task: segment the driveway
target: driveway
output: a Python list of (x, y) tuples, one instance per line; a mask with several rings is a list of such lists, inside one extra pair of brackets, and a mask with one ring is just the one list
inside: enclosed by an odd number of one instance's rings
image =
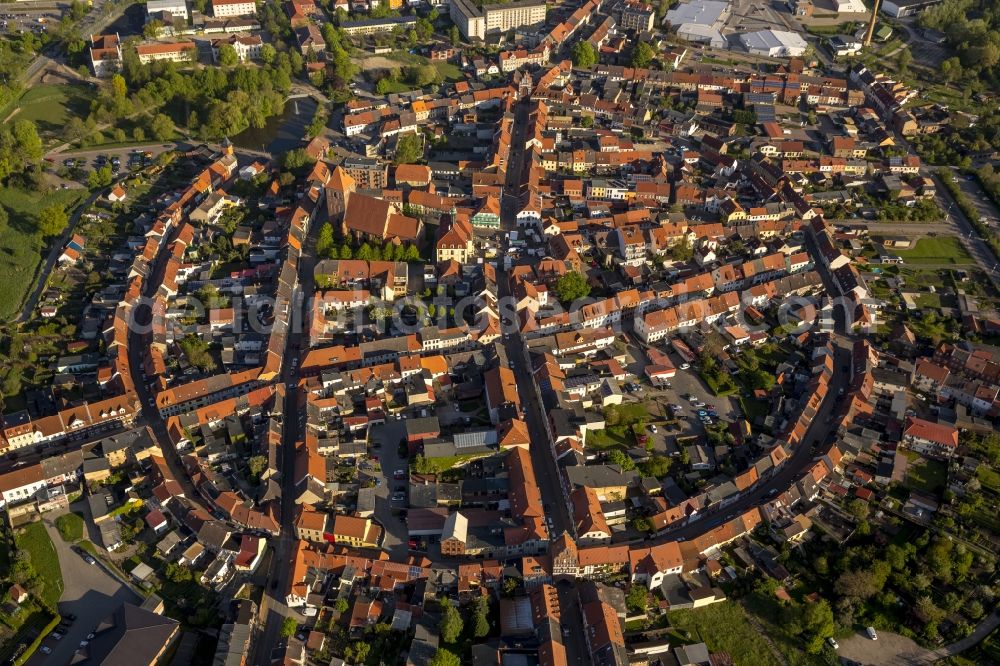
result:
[(53, 522), (60, 512), (45, 515), (43, 521), (57, 553), (64, 582), (64, 591), (58, 604), (61, 615), (75, 614), (78, 618), (62, 639), (57, 641), (49, 637), (41, 644), (52, 649), (51, 655), (44, 655), (40, 650), (26, 663), (30, 666), (64, 666), (70, 662), (79, 645), (101, 620), (111, 614), (123, 602), (139, 604), (142, 600), (135, 592), (104, 571), (101, 566), (88, 564), (81, 556), (71, 550), (71, 546), (61, 538)]

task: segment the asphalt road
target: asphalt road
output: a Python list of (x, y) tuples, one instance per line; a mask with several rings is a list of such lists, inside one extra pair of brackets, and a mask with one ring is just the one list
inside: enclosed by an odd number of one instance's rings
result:
[(111, 614), (120, 604), (127, 602), (138, 604), (142, 601), (134, 591), (110, 575), (99, 565), (90, 565), (79, 555), (71, 550), (70, 545), (61, 538), (53, 523), (59, 513), (51, 513), (44, 516), (43, 521), (57, 553), (64, 584), (64, 590), (58, 605), (61, 615), (75, 614), (77, 619), (60, 641), (50, 637), (43, 640), (42, 645), (51, 649), (51, 654), (45, 655), (40, 649), (26, 662), (30, 666), (64, 666), (70, 662), (79, 645), (101, 620)]
[[(296, 373), (292, 368), (291, 359), (299, 357), (302, 349), (308, 345), (308, 335), (302, 331), (301, 318), (294, 315), (302, 312), (302, 307), (293, 303), (289, 305), (289, 332), (280, 381), (286, 386), (283, 413), (284, 426), (281, 457), (280, 481), (282, 491), (281, 530), (279, 538), (270, 540), (274, 546), (268, 578), (269, 582), (263, 593), (257, 629), (260, 633), (253, 639), (248, 663), (263, 666), (271, 663), (283, 619), (294, 612), (285, 605), (284, 596), (290, 588), (290, 577), (296, 540), (294, 530), (296, 488), (294, 474), (297, 443), (305, 438), (301, 426), (305, 416), (299, 404), (301, 390), (298, 386)], [(326, 219), (322, 213), (309, 229), (298, 264), (298, 287), (295, 291), (295, 299), (302, 295), (311, 296), (315, 290), (314, 271), (316, 260), (314, 252), (315, 240)]]

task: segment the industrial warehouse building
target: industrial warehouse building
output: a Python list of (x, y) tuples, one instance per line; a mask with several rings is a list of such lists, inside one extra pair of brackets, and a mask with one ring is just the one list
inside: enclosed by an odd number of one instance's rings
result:
[(725, 48), (728, 44), (721, 31), (730, 14), (730, 6), (728, 2), (717, 0), (694, 0), (696, 1), (681, 4), (666, 13), (666, 21), (676, 30), (678, 37), (693, 43), (703, 43), (715, 48)]
[(756, 55), (772, 57), (794, 57), (801, 56), (808, 46), (805, 40), (797, 33), (787, 31), (763, 30), (754, 32), (741, 34), (739, 38), (741, 43), (748, 53)]

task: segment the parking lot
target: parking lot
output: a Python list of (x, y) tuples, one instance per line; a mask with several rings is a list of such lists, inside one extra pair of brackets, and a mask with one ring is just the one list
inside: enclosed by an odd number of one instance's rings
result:
[(989, 198), (986, 193), (980, 186), (978, 180), (973, 176), (963, 176), (956, 169), (952, 169), (960, 189), (976, 210), (980, 218), (984, 218), (989, 225), (994, 228), (1000, 228), (1000, 213)]
[(408, 460), (400, 456), (398, 448), (399, 442), (405, 438), (405, 420), (389, 418), (384, 424), (372, 426), (370, 442), (374, 447), (373, 454), (378, 456), (380, 471), (376, 472), (366, 465), (359, 466), (359, 479), (363, 481), (365, 476), (377, 476), (375, 518), (384, 528), (383, 547), (393, 559), (403, 560), (407, 553), (408, 530), (404, 519), (400, 517), (398, 511), (406, 507), (405, 499), (393, 501), (392, 496), (397, 487), (406, 486), (407, 481), (394, 478), (396, 470), (407, 470)]
[(62, 637), (57, 640), (51, 635), (43, 641), (39, 649), (26, 663), (32, 666), (47, 664), (60, 665), (69, 663), (77, 649), (102, 619), (108, 616), (123, 602), (138, 604), (141, 600), (136, 593), (106, 572), (100, 564), (91, 564), (61, 538), (53, 523), (59, 512), (45, 515), (44, 522), (57, 554), (64, 583), (64, 590), (59, 603), (59, 611), (65, 618), (72, 614), (77, 617), (65, 631), (56, 630)]
[[(671, 414), (675, 414), (681, 428), (671, 432), (658, 427), (656, 433), (650, 429), (648, 433), (657, 452), (674, 453), (672, 441), (676, 435), (699, 435), (705, 433), (705, 425), (698, 416), (699, 409), (707, 412), (714, 411), (720, 420), (733, 421), (742, 415), (736, 400), (728, 396), (715, 396), (701, 379), (694, 368), (680, 369), (685, 362), (672, 350), (669, 355), (677, 370), (668, 387), (655, 387), (643, 376), (647, 360), (636, 340), (632, 340), (627, 349), (628, 359), (627, 372), (638, 377), (639, 391), (626, 392), (625, 402), (647, 401), (652, 423), (671, 418)], [(671, 405), (678, 405), (682, 408), (678, 411), (671, 410)], [(700, 409), (696, 404), (704, 404)]]

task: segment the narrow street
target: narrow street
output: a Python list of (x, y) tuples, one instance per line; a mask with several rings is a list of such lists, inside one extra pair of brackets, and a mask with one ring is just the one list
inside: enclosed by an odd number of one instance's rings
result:
[(294, 530), (296, 488), (295, 483), (296, 444), (304, 437), (301, 429), (305, 414), (300, 407), (301, 393), (295, 371), (289, 361), (300, 356), (302, 349), (308, 347), (308, 334), (304, 331), (303, 320), (308, 302), (315, 288), (314, 271), (316, 260), (314, 252), (316, 238), (325, 221), (325, 214), (321, 214), (310, 226), (298, 264), (298, 286), (294, 292), (293, 302), (288, 305), (289, 333), (279, 381), (285, 388), (279, 388), (279, 398), (283, 393), (282, 418), (284, 427), (280, 461), (280, 479), (282, 494), (280, 538), (272, 540), (271, 565), (261, 603), (258, 623), (264, 630), (255, 636), (247, 663), (263, 666), (271, 663), (272, 652), (277, 644), (282, 622), (291, 612), (283, 602), (289, 587), (296, 540)]

